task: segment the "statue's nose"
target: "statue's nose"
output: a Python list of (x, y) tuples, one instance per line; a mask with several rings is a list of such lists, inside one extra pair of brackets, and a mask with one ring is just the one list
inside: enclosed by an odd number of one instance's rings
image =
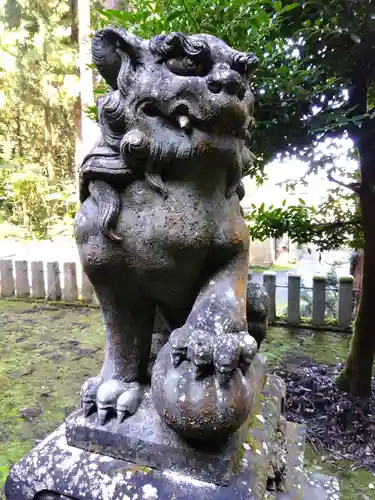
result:
[(217, 93), (224, 92), (230, 95), (236, 95), (239, 99), (243, 99), (246, 90), (245, 85), (240, 75), (235, 71), (228, 68), (216, 68), (207, 78), (207, 85), (209, 89), (212, 93)]

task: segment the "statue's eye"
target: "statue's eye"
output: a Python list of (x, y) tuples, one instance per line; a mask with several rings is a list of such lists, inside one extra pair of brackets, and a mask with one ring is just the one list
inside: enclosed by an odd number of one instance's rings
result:
[(185, 76), (204, 76), (207, 72), (203, 66), (191, 58), (187, 56), (180, 58), (172, 58), (166, 61), (166, 65), (169, 70), (174, 73), (178, 75)]

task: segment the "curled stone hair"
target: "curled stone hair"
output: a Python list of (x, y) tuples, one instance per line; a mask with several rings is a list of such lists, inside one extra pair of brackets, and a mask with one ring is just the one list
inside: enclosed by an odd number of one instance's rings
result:
[(205, 59), (209, 55), (210, 51), (207, 43), (203, 40), (195, 39), (191, 37), (187, 37), (183, 33), (175, 32), (167, 35), (161, 35), (153, 37), (150, 42), (149, 48), (151, 52), (159, 56), (163, 59), (166, 60), (173, 57), (177, 57), (185, 55), (195, 60)]
[(233, 60), (232, 67), (241, 74), (251, 76), (257, 67), (259, 63), (259, 59), (252, 53), (235, 52), (233, 56)]
[(124, 135), (126, 123), (128, 120), (126, 114), (126, 108), (124, 105), (120, 92), (116, 90), (99, 99), (97, 104), (98, 108), (98, 118), (102, 133), (109, 145), (114, 148), (118, 148), (121, 141)]

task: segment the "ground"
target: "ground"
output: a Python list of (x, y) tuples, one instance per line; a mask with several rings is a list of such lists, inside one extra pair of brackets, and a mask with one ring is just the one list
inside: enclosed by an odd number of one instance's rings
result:
[[(13, 301), (0, 301), (0, 386), (1, 390), (0, 409), (0, 486), (4, 481), (10, 466), (17, 461), (41, 439), (56, 427), (78, 403), (79, 388), (84, 379), (98, 371), (101, 365), (104, 336), (98, 309), (66, 307)], [(272, 368), (282, 367), (289, 354), (333, 366), (346, 358), (350, 337), (323, 332), (313, 332), (306, 330), (289, 330), (270, 327), (268, 339), (263, 349)], [(307, 446), (307, 466), (318, 465), (323, 472), (336, 474), (340, 477), (344, 500), (375, 499), (375, 476), (364, 469), (358, 468), (352, 463), (334, 458)]]

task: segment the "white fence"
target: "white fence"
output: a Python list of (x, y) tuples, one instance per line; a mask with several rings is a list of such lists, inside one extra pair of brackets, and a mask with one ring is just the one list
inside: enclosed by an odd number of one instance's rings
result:
[[(80, 264), (73, 262), (60, 263), (56, 261), (52, 262), (33, 261), (4, 259), (0, 261), (0, 296), (4, 298), (37, 299), (41, 300), (60, 301), (71, 303), (80, 302), (90, 305), (97, 305), (98, 303), (92, 286), (83, 272)], [(342, 329), (350, 328), (353, 316), (353, 278), (349, 276), (339, 278), (337, 297), (337, 308), (336, 326)], [(312, 290), (312, 305), (311, 324), (315, 327), (322, 327), (327, 324), (326, 309), (326, 301), (327, 281), (325, 276), (314, 276)], [(287, 289), (287, 309), (285, 321), (291, 325), (301, 325), (301, 277), (296, 274), (289, 274)], [(263, 283), (270, 297), (270, 305), (268, 317), (270, 325), (281, 319), (277, 317), (276, 290), (276, 272), (264, 272), (263, 277)]]
[[(354, 293), (353, 276), (342, 276), (338, 278), (337, 292), (336, 316), (334, 319), (335, 326), (341, 329), (350, 329), (353, 319)], [(332, 291), (332, 287), (328, 285), (326, 276), (322, 275), (317, 275), (313, 277), (312, 290), (312, 309), (311, 313), (310, 324), (315, 327), (325, 327), (328, 321), (332, 326), (332, 317), (329, 321), (326, 315), (327, 293), (328, 290)], [(301, 277), (297, 274), (291, 273), (288, 275), (287, 292), (286, 322), (291, 325), (297, 325), (301, 324), (301, 290), (306, 287), (301, 287)], [(265, 272), (263, 275), (263, 284), (267, 291), (270, 298), (270, 304), (268, 318), (270, 324), (274, 324), (278, 320), (276, 304), (276, 272)]]

